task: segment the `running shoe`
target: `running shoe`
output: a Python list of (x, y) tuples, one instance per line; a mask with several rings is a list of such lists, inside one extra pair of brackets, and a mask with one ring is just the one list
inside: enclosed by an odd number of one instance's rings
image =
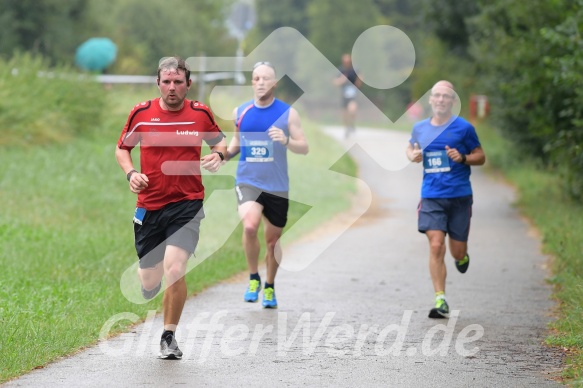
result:
[(449, 307), (445, 299), (438, 298), (440, 299), (436, 299), (435, 307), (431, 309), (429, 314), (429, 318), (449, 318)]
[(160, 352), (158, 357), (161, 359), (181, 359), (183, 354), (181, 350), (179, 349), (176, 341), (174, 335), (167, 335), (166, 337), (161, 339), (160, 346)]
[(251, 279), (249, 282), (249, 286), (244, 295), (244, 301), (246, 302), (250, 302), (252, 303), (257, 302), (260, 290), (261, 290), (261, 282), (257, 280)]
[(459, 260), (455, 260), (455, 265), (459, 272), (464, 273), (466, 272), (469, 266), (470, 258), (468, 254), (466, 254), (463, 259)]
[(263, 308), (270, 308), (274, 309), (277, 308), (277, 301), (275, 295), (274, 289), (270, 287), (264, 290), (263, 295), (263, 300), (262, 304)]
[(155, 288), (151, 290), (146, 290), (142, 285), (141, 290), (142, 294), (144, 298), (144, 299), (148, 300), (152, 299), (157, 295), (161, 288), (161, 281)]

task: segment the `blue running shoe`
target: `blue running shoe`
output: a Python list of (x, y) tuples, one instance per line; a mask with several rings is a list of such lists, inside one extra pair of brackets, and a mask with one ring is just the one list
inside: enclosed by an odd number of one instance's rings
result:
[(274, 289), (270, 287), (264, 290), (263, 296), (263, 300), (262, 304), (263, 308), (270, 308), (274, 309), (277, 308), (277, 301), (275, 295)]
[(252, 279), (249, 283), (249, 286), (245, 293), (244, 298), (244, 302), (249, 302), (253, 303), (258, 301), (259, 292), (261, 289), (261, 282), (257, 280)]

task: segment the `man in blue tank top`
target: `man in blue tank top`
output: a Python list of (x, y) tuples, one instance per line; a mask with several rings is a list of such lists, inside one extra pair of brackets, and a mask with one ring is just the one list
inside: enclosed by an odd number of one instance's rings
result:
[(269, 62), (259, 62), (254, 67), (252, 75), (252, 85), (254, 92), (254, 99), (243, 104), (234, 110), (235, 128), (236, 132), (227, 149), (226, 161), (240, 153), (236, 177), (236, 192), (238, 203), (238, 212), (243, 224), (243, 235), (242, 242), (250, 274), (250, 283), (244, 295), (245, 302), (257, 302), (261, 286), (261, 281), (258, 271), (258, 260), (260, 249), (258, 230), (263, 218), (266, 247), (266, 279), (264, 287), (262, 304), (264, 308), (278, 308), (274, 290), (275, 277), (282, 258), (282, 252), (279, 241), (287, 221), (289, 184), (287, 158), (287, 150), (299, 154), (307, 154), (309, 148), (300, 123), (300, 118), (296, 110), (275, 97), (276, 77), (275, 68)]
[(406, 153), (410, 161), (423, 164), (424, 171), (421, 193), (421, 200), (418, 207), (418, 231), (427, 235), (430, 248), (429, 268), (435, 293), (435, 305), (429, 312), (429, 318), (449, 318), (449, 307), (445, 298), (446, 265), (444, 259), (446, 251), (445, 236), (449, 233), (449, 247), (457, 268), (462, 274), (467, 271), (470, 259), (466, 249), (469, 234), (473, 200), (472, 188), (470, 182), (471, 166), (483, 165), (486, 159), (474, 127), (463, 118), (453, 115), (452, 108), (456, 100), (456, 94), (450, 81), (439, 81), (433, 86), (429, 100), (433, 114), (430, 118), (419, 122), (414, 125)]

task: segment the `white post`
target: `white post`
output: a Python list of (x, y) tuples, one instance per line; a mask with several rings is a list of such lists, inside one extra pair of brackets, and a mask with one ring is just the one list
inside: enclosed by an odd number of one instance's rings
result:
[(204, 104), (205, 92), (205, 84), (206, 62), (206, 57), (204, 53), (202, 53), (200, 58), (200, 62), (198, 80), (199, 80), (198, 85), (198, 101), (203, 102)]
[(237, 48), (235, 62), (236, 60), (236, 71), (235, 75), (234, 80), (237, 86), (236, 91), (237, 89), (237, 95), (240, 95), (241, 89), (240, 85), (242, 85), (245, 81), (244, 82), (244, 77), (242, 73), (243, 49), (242, 48), (242, 39), (238, 39), (238, 46)]

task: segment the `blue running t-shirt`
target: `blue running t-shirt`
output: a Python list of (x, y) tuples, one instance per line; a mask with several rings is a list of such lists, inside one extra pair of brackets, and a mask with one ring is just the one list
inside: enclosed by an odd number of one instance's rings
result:
[(424, 172), (421, 193), (421, 198), (453, 198), (473, 195), (470, 181), (471, 168), (467, 165), (455, 162), (445, 154), (446, 146), (457, 149), (462, 154), (468, 154), (473, 150), (481, 145), (474, 127), (466, 120), (458, 116), (453, 116), (446, 124), (439, 126), (432, 125), (429, 118), (415, 124), (409, 142), (413, 147), (416, 142), (423, 152), (423, 162)]
[(290, 106), (280, 100), (275, 99), (272, 104), (266, 107), (260, 107), (250, 101), (238, 107), (236, 122), (239, 128), (240, 140), (240, 158), (237, 171), (236, 184), (248, 184), (268, 192), (289, 192), (289, 185), (287, 155), (287, 147), (276, 141), (272, 141), (268, 134), (269, 128), (273, 126), (282, 129), (289, 137), (288, 121)]

